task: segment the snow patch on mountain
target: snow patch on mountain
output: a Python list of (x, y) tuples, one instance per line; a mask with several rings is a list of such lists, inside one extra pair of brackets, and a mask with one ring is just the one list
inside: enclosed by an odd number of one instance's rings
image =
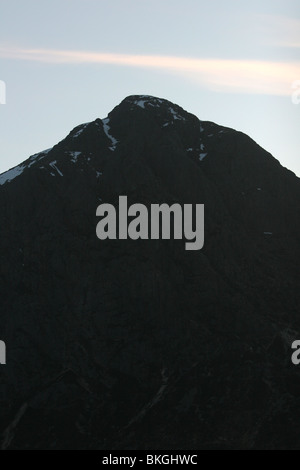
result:
[[(142, 109), (146, 109), (146, 107), (161, 108), (165, 105), (167, 106), (167, 109), (170, 115), (170, 121), (175, 121), (177, 120), (181, 121), (185, 121), (186, 117), (180, 113), (177, 109), (168, 102), (164, 100), (151, 96), (145, 95), (140, 95), (142, 96), (132, 97), (131, 100), (132, 104)], [(163, 126), (165, 127), (171, 123), (168, 120)]]
[(45, 157), (52, 149), (51, 147), (50, 149), (48, 149), (33, 155), (25, 162), (9, 170), (1, 175), (0, 176), (0, 185), (4, 185), (6, 183), (10, 182), (22, 174), (24, 170), (31, 167), (36, 163)]
[(25, 165), (20, 165), (8, 171), (2, 175), (0, 175), (0, 185), (2, 185), (6, 183), (11, 181), (21, 174), (22, 174), (25, 168), (26, 168)]
[[(62, 172), (60, 171), (56, 165), (57, 165), (57, 161), (56, 160), (54, 161), (49, 164), (51, 167), (51, 168), (55, 169), (57, 173), (61, 176), (64, 176)], [(52, 172), (51, 174), (53, 175)]]
[(45, 157), (52, 149), (53, 148), (50, 148), (36, 154), (35, 154), (29, 158), (29, 162), (31, 162), (26, 166), (29, 168), (35, 163), (38, 161), (39, 161)]
[(159, 108), (163, 103), (163, 100), (147, 95), (142, 95), (137, 98), (133, 100), (133, 105), (137, 106), (143, 109), (145, 109), (145, 106), (146, 104), (151, 107), (155, 107)]
[(145, 109), (145, 106), (146, 100), (139, 100), (138, 102), (138, 100), (134, 102), (135, 105), (143, 109)]
[(107, 118), (103, 120), (102, 119), (103, 124), (103, 128), (106, 135), (111, 142), (113, 144), (108, 148), (112, 151), (114, 151), (116, 149), (118, 142), (118, 140), (111, 135), (110, 131), (111, 129), (109, 124), (111, 119)]
[(73, 138), (77, 138), (82, 134), (85, 129), (90, 123), (87, 123), (83, 124), (75, 128), (73, 132), (76, 131), (74, 135), (72, 135)]
[(181, 120), (185, 121), (186, 119), (186, 118), (179, 114), (178, 111), (176, 111), (173, 107), (169, 107), (169, 110), (174, 120)]
[(72, 162), (75, 163), (77, 162), (78, 158), (82, 153), (83, 152), (77, 151), (68, 151), (67, 153), (70, 155), (71, 159)]
[(201, 142), (200, 147), (200, 152), (199, 159), (201, 162), (207, 157), (208, 153), (203, 142), (202, 144)]

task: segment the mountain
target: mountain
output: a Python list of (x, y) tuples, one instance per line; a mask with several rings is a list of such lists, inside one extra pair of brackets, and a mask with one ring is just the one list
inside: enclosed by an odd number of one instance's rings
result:
[[(299, 307), (300, 303), (300, 180), (243, 133), (199, 119), (173, 103), (149, 96), (129, 96), (105, 118), (78, 126), (62, 141), (49, 150), (36, 154), (17, 167), (0, 176), (1, 259), (0, 268), (0, 338), (7, 346), (7, 365), (0, 365), (0, 442), (3, 450), (46, 449), (122, 450), (139, 449), (157, 450), (246, 449), (300, 449), (300, 370), (291, 363), (291, 343), (300, 337)], [(186, 251), (182, 240), (99, 240), (96, 236), (96, 207), (103, 202), (117, 205), (119, 195), (126, 195), (130, 204), (205, 204), (205, 245), (201, 251)]]

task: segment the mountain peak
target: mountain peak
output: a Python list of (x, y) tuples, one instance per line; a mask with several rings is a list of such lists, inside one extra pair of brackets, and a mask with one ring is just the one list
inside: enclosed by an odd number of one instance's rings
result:
[(173, 121), (185, 121), (189, 119), (189, 117), (193, 116), (193, 118), (198, 120), (197, 118), (186, 111), (180, 106), (165, 99), (149, 95), (132, 95), (125, 98), (117, 108), (113, 112), (118, 109), (124, 109), (131, 112), (138, 110), (149, 111), (154, 113), (158, 116), (161, 116)]
[[(245, 172), (245, 178), (249, 180), (249, 173), (255, 179), (259, 180), (255, 187), (262, 187), (261, 178), (257, 176), (262, 172), (262, 165), (274, 167), (274, 160), (247, 137), (235, 131), (210, 122), (200, 120), (194, 115), (187, 112), (180, 106), (165, 99), (149, 95), (132, 95), (127, 97), (103, 119), (98, 119), (75, 127), (68, 136), (52, 148), (34, 155), (16, 167), (0, 175), (0, 187), (26, 174), (29, 176), (34, 172), (37, 177), (72, 175), (74, 171), (87, 175), (90, 171), (93, 176), (102, 174), (102, 167), (106, 165), (105, 161), (113, 155), (127, 155), (141, 164), (145, 150), (152, 149), (152, 157), (160, 154), (162, 148), (169, 149), (170, 155), (169, 168), (174, 167), (174, 158), (181, 160), (189, 159), (198, 166), (212, 172), (214, 179), (218, 172), (223, 175), (227, 182), (231, 180), (232, 175), (233, 159), (239, 166), (241, 159), (239, 155), (243, 155), (241, 172)], [(245, 193), (244, 181), (241, 185), (241, 193)], [(242, 151), (236, 152), (237, 140)], [(167, 154), (164, 150), (164, 161), (167, 165)], [(240, 174), (237, 180), (241, 181)]]
[[(285, 423), (298, 430), (299, 372), (289, 364), (292, 341), (299, 337), (300, 273), (300, 181), (244, 134), (198, 119), (170, 101), (143, 95), (129, 96), (105, 118), (78, 126), (63, 140), (50, 150), (41, 152), (0, 177), (0, 218), (1, 222), (0, 265), (0, 291), (1, 333), (7, 345), (7, 364), (0, 367), (0, 448), (7, 450), (30, 449), (133, 449), (176, 449), (249, 448), (285, 448), (288, 444), (285, 434)], [(143, 238), (142, 230), (139, 240), (99, 240), (96, 235), (96, 207), (103, 204), (124, 221), (119, 203), (122, 194), (129, 202), (125, 225), (131, 224), (131, 208), (159, 206), (162, 213), (173, 205), (174, 219), (176, 208), (205, 204), (205, 244), (202, 251), (188, 252), (172, 234), (169, 240)], [(300, 448), (300, 435), (296, 432), (290, 446)]]
[(129, 103), (132, 105), (138, 106), (144, 109), (149, 106), (156, 107), (160, 107), (164, 105), (172, 104), (172, 103), (164, 99), (149, 95), (131, 95), (127, 97), (126, 97), (121, 104), (124, 103)]

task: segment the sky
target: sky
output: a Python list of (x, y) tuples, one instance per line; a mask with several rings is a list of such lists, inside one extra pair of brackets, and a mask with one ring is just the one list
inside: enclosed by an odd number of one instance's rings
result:
[(253, 0), (248, 3), (241, 0), (28, 0), (0, 0), (0, 173), (12, 168), (33, 154), (51, 147), (61, 140), (77, 125), (104, 117), (128, 95), (145, 94), (167, 99), (198, 116), (202, 120), (207, 120), (245, 132), (289, 169), (300, 175), (300, 0)]

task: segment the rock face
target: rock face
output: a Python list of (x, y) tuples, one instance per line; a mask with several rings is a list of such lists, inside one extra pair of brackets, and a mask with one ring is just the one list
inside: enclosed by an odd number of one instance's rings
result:
[[(2, 449), (171, 449), (180, 450), (221, 449), (300, 449), (300, 370), (291, 363), (291, 343), (300, 337), (300, 216), (300, 181), (246, 135), (197, 118), (170, 102), (147, 96), (130, 96), (114, 109), (105, 120), (97, 120), (74, 129), (67, 138), (51, 149), (33, 156), (18, 167), (0, 176), (1, 255), (0, 274), (0, 337), (7, 345), (7, 366), (0, 366), (0, 427)], [(205, 204), (205, 245), (202, 251), (185, 251), (183, 242), (171, 240), (98, 240), (96, 236), (96, 208), (102, 201), (116, 204), (120, 195), (127, 195), (130, 204), (177, 203)]]

